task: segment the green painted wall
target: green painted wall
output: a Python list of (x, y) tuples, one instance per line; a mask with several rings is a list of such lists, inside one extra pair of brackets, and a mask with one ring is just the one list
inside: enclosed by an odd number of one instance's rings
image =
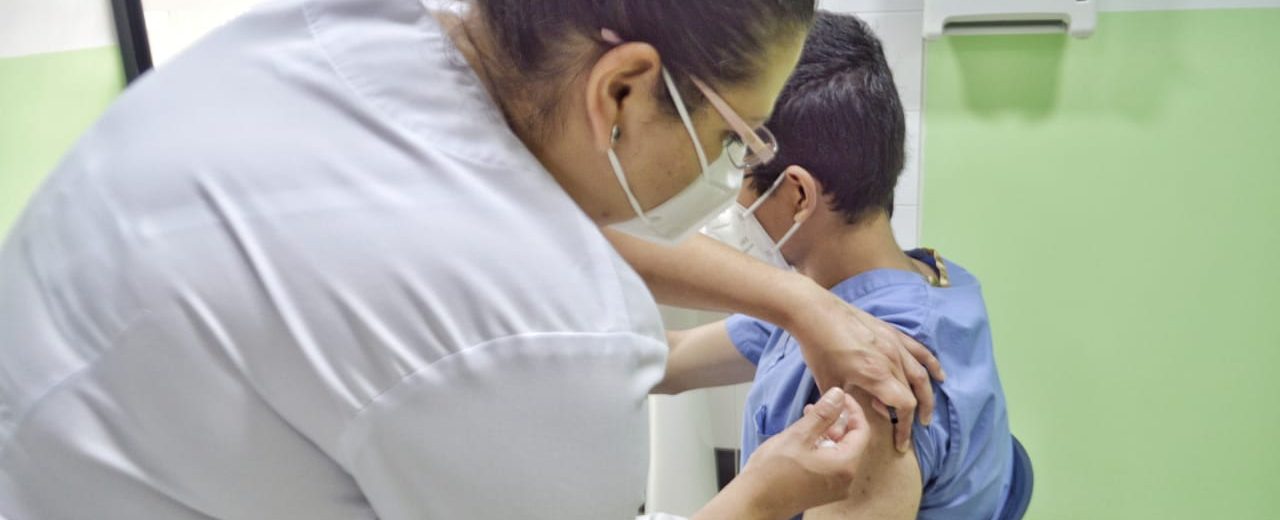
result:
[(1103, 13), (1096, 36), (1080, 42), (1061, 36), (954, 37), (930, 44), (927, 50), (923, 239), (976, 272), (984, 280), (1014, 432), (1025, 441), (1034, 459), (1037, 483), (1029, 519), (1280, 519), (1280, 199), (1280, 10)]
[(76, 139), (101, 113), (122, 88), (124, 81), (117, 46), (101, 48), (0, 59), (0, 237), (4, 236), (30, 195)]

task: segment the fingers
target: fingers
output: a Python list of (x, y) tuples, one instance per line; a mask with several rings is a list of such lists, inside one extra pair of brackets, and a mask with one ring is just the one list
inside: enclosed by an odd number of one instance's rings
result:
[(902, 363), (910, 385), (918, 402), (918, 416), (922, 424), (928, 425), (931, 421), (935, 403), (935, 398), (928, 372), (907, 350), (903, 349), (900, 353), (900, 359)]
[(848, 432), (860, 429), (865, 429), (869, 428), (866, 416), (863, 409), (857, 401), (850, 395), (846, 394), (844, 414), (846, 418), (845, 431)]
[(829, 429), (836, 425), (845, 407), (845, 400), (847, 396), (840, 388), (833, 388), (824, 394), (820, 400), (809, 408), (807, 412), (792, 428), (802, 435), (804, 441), (811, 445), (821, 440)]
[(898, 331), (902, 336), (902, 344), (912, 357), (926, 368), (933, 378), (939, 381), (944, 381), (946, 378), (946, 374), (939, 360), (924, 346), (910, 337)]
[[(839, 420), (845, 423), (839, 435), (833, 435), (830, 428), (825, 436), (816, 442), (816, 447), (824, 449), (837, 448), (841, 450), (835, 454), (837, 466), (845, 465), (852, 466), (851, 460), (860, 456), (869, 441), (870, 435), (870, 427), (863, 408), (859, 404), (851, 395), (845, 393), (843, 409), (840, 414)], [(806, 405), (803, 410), (803, 415), (807, 417), (813, 414), (814, 405)]]
[(873, 398), (872, 403), (872, 407), (875, 412), (882, 417), (889, 420), (890, 416), (887, 406), (881, 401), (877, 398)]
[(848, 413), (842, 410), (837, 419), (824, 433), (824, 437), (827, 439), (837, 440), (842, 438), (846, 434), (848, 423)]
[[(909, 386), (902, 381), (892, 378), (886, 378), (871, 383), (864, 389), (886, 407), (894, 407), (900, 416), (913, 413), (917, 405), (914, 395)], [(888, 418), (889, 414), (878, 405), (874, 405), (877, 410), (883, 417)]]
[[(894, 327), (878, 322), (876, 346), (883, 349), (884, 345), (893, 345), (893, 355), (884, 360), (890, 364), (890, 371), (892, 378), (883, 380), (867, 389), (875, 397), (879, 399), (887, 406), (895, 409), (898, 420), (894, 427), (895, 448), (904, 454), (909, 451), (912, 428), (915, 418), (918, 403), (916, 393), (928, 400), (928, 412), (932, 415), (933, 405), (933, 391), (926, 372), (914, 356), (904, 355), (907, 351), (907, 343), (915, 341), (907, 337)], [(914, 368), (919, 369), (909, 378), (907, 371)]]
[(869, 438), (870, 432), (869, 424), (862, 408), (852, 397), (846, 394), (845, 413), (848, 418), (845, 435), (836, 442), (840, 447), (860, 452), (865, 446)]
[(894, 429), (895, 447), (901, 452), (906, 452), (910, 444), (911, 427), (913, 423), (916, 406), (916, 401), (909, 389), (902, 382), (892, 379), (887, 379), (876, 384), (874, 388), (868, 389), (875, 396), (882, 401), (885, 405), (896, 409), (896, 414), (899, 420)]
[(900, 412), (898, 415), (899, 420), (894, 426), (894, 431), (895, 445), (900, 453), (908, 453), (910, 445), (912, 429), (914, 418), (914, 413), (910, 412)]
[[(835, 422), (824, 434), (824, 438), (819, 441), (819, 445), (821, 445), (829, 440), (837, 440), (842, 438), (847, 430), (848, 423), (847, 412), (842, 412)], [(809, 415), (813, 408), (813, 404), (808, 404), (803, 409), (803, 415)]]

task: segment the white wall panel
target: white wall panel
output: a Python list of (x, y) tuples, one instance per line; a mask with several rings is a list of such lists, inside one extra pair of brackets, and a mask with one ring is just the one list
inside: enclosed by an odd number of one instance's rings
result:
[(905, 113), (906, 119), (906, 137), (905, 144), (906, 161), (895, 192), (895, 205), (913, 206), (920, 204), (920, 145), (921, 111), (908, 111)]
[[(649, 511), (689, 516), (713, 497), (717, 491), (717, 484), (714, 451), (715, 447), (740, 448), (741, 411), (745, 402), (745, 387), (738, 387), (694, 391), (675, 396), (654, 396), (650, 398), (651, 438), (650, 471), (646, 504)], [(724, 314), (696, 311), (664, 306), (661, 310), (665, 326), (670, 329), (686, 329), (723, 318)]]
[(100, 47), (116, 44), (109, 0), (0, 0), (0, 58)]
[[(1208, 9), (1251, 8), (1273, 8), (1280, 7), (1280, 0), (1096, 0), (1101, 11), (1157, 10)], [(835, 11), (865, 13), (874, 12), (917, 11), (923, 10), (924, 0), (819, 0), (818, 7)]]
[(894, 77), (904, 109), (908, 111), (920, 111), (922, 103), (923, 40), (920, 34), (924, 15), (919, 11), (912, 12), (883, 12), (855, 13), (868, 24), (875, 34), (881, 39), (887, 60), (893, 73)]
[(1163, 10), (1192, 10), (1215, 9), (1258, 8), (1280, 8), (1280, 0), (1097, 0), (1100, 11), (1140, 11)]
[(161, 66), (195, 42), (210, 32), (243, 13), (263, 0), (144, 0), (143, 5), (150, 39), (153, 61), (157, 66)]
[(896, 205), (892, 221), (892, 227), (900, 247), (907, 249), (911, 249), (920, 246), (919, 239), (919, 206), (914, 206)]
[(874, 12), (923, 11), (923, 0), (818, 0), (818, 8), (839, 12), (862, 13)]

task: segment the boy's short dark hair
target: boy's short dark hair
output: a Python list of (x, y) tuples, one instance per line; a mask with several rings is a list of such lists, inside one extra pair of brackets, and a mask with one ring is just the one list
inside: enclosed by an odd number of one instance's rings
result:
[(905, 115), (880, 42), (865, 23), (854, 16), (820, 12), (806, 41), (798, 66), (779, 97), (772, 118), (766, 124), (778, 140), (780, 153), (771, 163), (751, 170), (751, 183), (758, 193), (763, 193), (789, 165), (798, 165), (810, 171), (822, 185), (834, 209), (844, 214), (850, 223), (856, 222), (874, 210), (882, 209), (891, 214), (897, 178), (904, 165)]

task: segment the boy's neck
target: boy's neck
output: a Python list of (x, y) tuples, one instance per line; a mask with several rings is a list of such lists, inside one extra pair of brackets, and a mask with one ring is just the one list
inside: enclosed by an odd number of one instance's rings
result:
[(859, 222), (848, 226), (840, 233), (812, 245), (801, 264), (796, 266), (798, 271), (828, 289), (849, 278), (874, 269), (896, 269), (923, 274), (932, 271), (931, 267), (910, 257), (904, 253), (894, 237), (888, 214), (884, 212), (877, 212)]

